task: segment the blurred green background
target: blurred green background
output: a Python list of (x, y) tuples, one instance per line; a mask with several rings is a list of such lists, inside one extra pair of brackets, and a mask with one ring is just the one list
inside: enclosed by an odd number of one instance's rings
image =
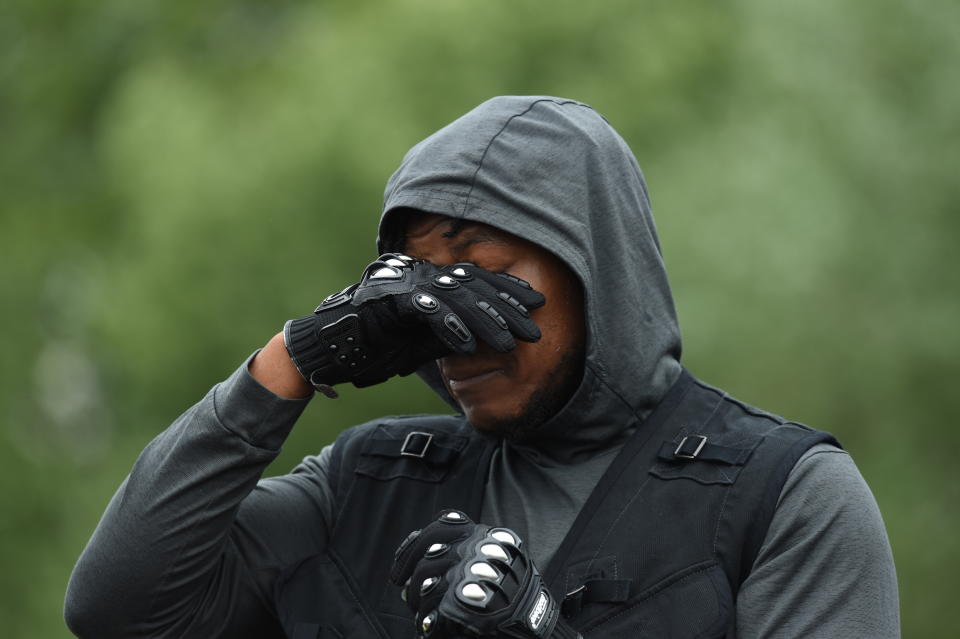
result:
[[(144, 444), (283, 325), (353, 279), (372, 256), (383, 184), (409, 146), (488, 97), (499, 94), (556, 94), (584, 100), (604, 114), (632, 146), (647, 176), (685, 335), (685, 363), (698, 375), (748, 401), (835, 433), (854, 455), (885, 515), (899, 571), (904, 637), (955, 637), (960, 557), (960, 485), (956, 472), (960, 307), (957, 248), (960, 198), (960, 4), (954, 0), (826, 2), (611, 0), (594, 3), (513, 1), (246, 2), (6, 0), (0, 7), (0, 353), (0, 478), (0, 634), (13, 638), (67, 637), (60, 613), (67, 576), (112, 493)], [(381, 414), (444, 409), (414, 378), (312, 404), (270, 472), (283, 473), (347, 426)]]

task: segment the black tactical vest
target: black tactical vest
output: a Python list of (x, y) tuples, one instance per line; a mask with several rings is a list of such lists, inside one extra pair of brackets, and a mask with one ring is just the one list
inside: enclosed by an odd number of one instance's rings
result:
[[(684, 372), (655, 410), (640, 425), (600, 480), (544, 572), (546, 582), (563, 608), (564, 617), (588, 639), (628, 639), (717, 638), (734, 635), (735, 597), (764, 539), (785, 479), (801, 455), (817, 442), (838, 443), (832, 436), (744, 405)], [(439, 510), (456, 507), (478, 521), (490, 458), (496, 443), (475, 433), (462, 417), (430, 415), (382, 419), (345, 431), (337, 440), (330, 469), (336, 501), (335, 518), (327, 551), (290, 568), (278, 582), (275, 594), (277, 611), (286, 633), (294, 639), (406, 639), (413, 636), (413, 618), (387, 577), (395, 549), (410, 531), (426, 525)]]

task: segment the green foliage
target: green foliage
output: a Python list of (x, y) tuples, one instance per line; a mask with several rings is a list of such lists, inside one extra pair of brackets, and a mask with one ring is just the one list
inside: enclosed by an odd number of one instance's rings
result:
[[(949, 611), (958, 593), (960, 490), (950, 456), (960, 443), (952, 423), (960, 404), (954, 388), (960, 351), (956, 209), (960, 206), (957, 69), (959, 4), (952, 2), (777, 3), (743, 0), (728, 3), (647, 1), (470, 3), (463, 1), (129, 3), (8, 0), (0, 11), (0, 288), (5, 305), (0, 332), (0, 474), (3, 478), (0, 624), (7, 638), (67, 636), (59, 615), (67, 576), (107, 501), (146, 442), (294, 316), (354, 279), (373, 253), (383, 183), (409, 146), (481, 101), (496, 94), (552, 94), (580, 98), (602, 111), (633, 147), (649, 181), (686, 340), (685, 362), (697, 374), (751, 402), (835, 432), (855, 456), (885, 515), (900, 574), (904, 636), (952, 637)], [(414, 378), (362, 391), (347, 389), (340, 402), (315, 401), (270, 472), (282, 473), (348, 425), (382, 414), (445, 410)]]

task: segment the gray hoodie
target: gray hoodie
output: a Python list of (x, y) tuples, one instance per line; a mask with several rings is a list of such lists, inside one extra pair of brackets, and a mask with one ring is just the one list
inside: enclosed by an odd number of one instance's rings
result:
[[(397, 248), (398, 229), (390, 223), (397, 208), (410, 208), (486, 223), (537, 243), (565, 261), (581, 281), (585, 295), (588, 341), (585, 379), (578, 393), (546, 429), (565, 443), (605, 442), (656, 404), (678, 376), (681, 341), (675, 311), (642, 173), (630, 149), (604, 118), (583, 103), (551, 97), (499, 97), (487, 101), (413, 147), (387, 184), (379, 248)], [(433, 365), (428, 365), (420, 372), (432, 388), (451, 402)]]
[[(541, 427), (535, 447), (502, 443), (490, 468), (483, 518), (494, 524), (510, 525), (535, 542), (529, 545), (538, 563), (544, 566), (620, 445), (672, 385), (680, 373), (681, 342), (675, 311), (642, 173), (628, 146), (603, 117), (583, 103), (554, 97), (499, 97), (487, 101), (413, 147), (387, 184), (379, 248), (399, 250), (401, 233), (395, 211), (408, 208), (486, 223), (537, 243), (565, 261), (583, 284), (587, 333), (585, 373), (579, 389), (560, 412)], [(436, 366), (430, 363), (418, 372), (435, 391), (456, 407), (440, 380)]]

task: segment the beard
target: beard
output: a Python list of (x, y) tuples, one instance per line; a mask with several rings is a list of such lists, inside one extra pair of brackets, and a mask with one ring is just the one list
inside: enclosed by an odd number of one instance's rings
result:
[(583, 376), (585, 357), (585, 344), (566, 353), (556, 367), (548, 373), (547, 381), (543, 386), (532, 393), (519, 415), (495, 421), (487, 425), (481, 432), (491, 437), (517, 443), (531, 443), (547, 434), (541, 427), (561, 411), (579, 387)]

